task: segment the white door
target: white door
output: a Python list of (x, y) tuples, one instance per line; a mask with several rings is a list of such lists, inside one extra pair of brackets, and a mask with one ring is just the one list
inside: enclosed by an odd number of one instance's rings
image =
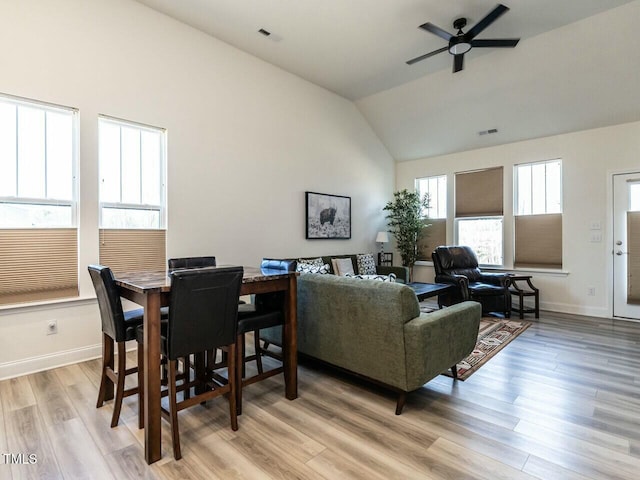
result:
[[(640, 245), (640, 232), (636, 233), (640, 224), (640, 172), (633, 174), (613, 174), (613, 266), (614, 280), (613, 291), (614, 295), (613, 308), (613, 316), (617, 317), (640, 320), (640, 257), (639, 247), (633, 244)], [(630, 230), (632, 234), (631, 238), (627, 237)]]

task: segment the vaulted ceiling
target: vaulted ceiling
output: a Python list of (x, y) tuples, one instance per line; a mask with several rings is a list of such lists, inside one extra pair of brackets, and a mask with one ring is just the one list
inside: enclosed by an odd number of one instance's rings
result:
[[(465, 70), (452, 74), (452, 57), (447, 51), (410, 66), (405, 61), (446, 45), (446, 41), (417, 27), (428, 21), (454, 34), (452, 21), (466, 16), (469, 29), (497, 5), (495, 0), (298, 0), (136, 0), (353, 101), (397, 160), (408, 160), (636, 120), (640, 120), (640, 95), (635, 93), (640, 75), (640, 41), (636, 31), (640, 13), (640, 0), (502, 0), (510, 9), (477, 38), (522, 38), (516, 49), (473, 49), (465, 55)], [(497, 129), (496, 134), (478, 135), (488, 129)], [(259, 33), (260, 28), (272, 33), (268, 36)]]

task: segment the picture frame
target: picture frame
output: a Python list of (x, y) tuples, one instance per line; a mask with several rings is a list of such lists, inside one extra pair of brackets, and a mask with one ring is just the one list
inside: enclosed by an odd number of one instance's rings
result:
[(313, 192), (306, 191), (305, 195), (306, 239), (351, 239), (351, 197)]

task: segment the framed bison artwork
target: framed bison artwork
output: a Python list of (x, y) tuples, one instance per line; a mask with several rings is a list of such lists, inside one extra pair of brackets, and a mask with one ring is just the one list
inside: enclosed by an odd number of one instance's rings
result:
[(306, 239), (351, 239), (351, 197), (333, 195), (310, 192), (306, 192)]

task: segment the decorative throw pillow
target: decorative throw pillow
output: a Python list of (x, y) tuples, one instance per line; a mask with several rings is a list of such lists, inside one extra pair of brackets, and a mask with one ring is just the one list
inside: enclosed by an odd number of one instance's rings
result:
[(376, 266), (373, 254), (370, 253), (366, 254), (357, 254), (357, 260), (358, 274), (365, 275), (377, 275)]
[(375, 280), (385, 282), (394, 283), (396, 280), (396, 276), (393, 272), (388, 275), (366, 275), (346, 274), (345, 276), (350, 278), (361, 279)]
[(307, 263), (298, 263), (296, 269), (297, 272), (304, 274), (308, 273), (321, 274), (330, 274), (330, 268), (328, 264), (320, 265), (311, 264)]
[(351, 258), (332, 258), (331, 260), (333, 268), (334, 273), (340, 276), (344, 276), (349, 273), (351, 274), (355, 274), (353, 267), (353, 264)]
[(318, 266), (322, 266), (324, 263), (322, 257), (317, 257), (319, 258), (307, 259), (301, 258), (297, 260), (297, 263), (309, 264)]

